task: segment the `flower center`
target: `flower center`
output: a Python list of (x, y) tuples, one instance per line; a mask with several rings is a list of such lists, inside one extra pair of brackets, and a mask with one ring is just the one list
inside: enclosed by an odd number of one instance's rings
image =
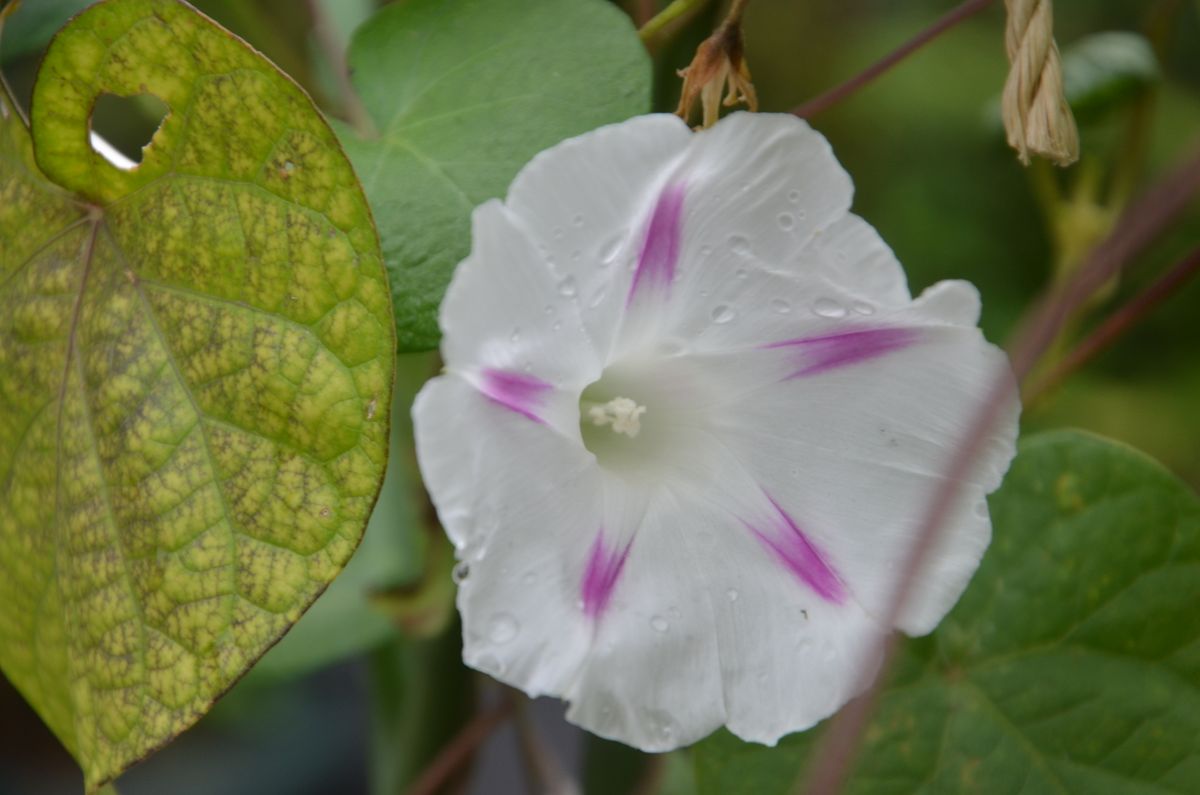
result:
[(587, 414), (593, 425), (600, 427), (611, 427), (612, 432), (625, 435), (632, 439), (638, 436), (641, 429), (640, 417), (647, 411), (646, 407), (637, 404), (634, 400), (624, 397), (616, 397), (606, 403), (585, 405), (587, 409)]
[(695, 444), (709, 437), (697, 432), (708, 425), (709, 392), (680, 361), (651, 353), (626, 357), (606, 368), (599, 379), (584, 389), (580, 397), (579, 425), (583, 443), (603, 468), (615, 474), (641, 482), (656, 482), (693, 459)]

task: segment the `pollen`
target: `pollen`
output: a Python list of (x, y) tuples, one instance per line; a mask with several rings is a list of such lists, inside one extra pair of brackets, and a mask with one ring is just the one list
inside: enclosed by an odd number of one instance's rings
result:
[(617, 397), (604, 404), (594, 405), (589, 408), (588, 415), (594, 425), (602, 427), (610, 426), (615, 433), (626, 435), (630, 438), (635, 438), (641, 430), (640, 418), (647, 410), (645, 406), (638, 405), (634, 400), (624, 397)]

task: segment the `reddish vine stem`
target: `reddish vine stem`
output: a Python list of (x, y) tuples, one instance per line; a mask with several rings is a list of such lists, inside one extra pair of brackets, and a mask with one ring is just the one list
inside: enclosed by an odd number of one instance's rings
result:
[(494, 731), (511, 716), (515, 706), (512, 698), (506, 693), (500, 702), (490, 709), (478, 712), (438, 754), (407, 791), (407, 795), (436, 795), (461, 766)]
[[(1121, 268), (1155, 239), (1181, 214), (1200, 188), (1200, 154), (1152, 188), (1123, 214), (1111, 235), (1091, 252), (1075, 275), (1060, 291), (1047, 294), (1027, 315), (1009, 347), (1010, 362), (1018, 381), (1024, 380), (1056, 338), (1063, 325), (1100, 286), (1120, 272)], [(971, 469), (1002, 411), (1011, 382), (1008, 374), (998, 375), (946, 468), (939, 488), (935, 491), (906, 560), (882, 626), (893, 627), (908, 600), (929, 550), (933, 548), (957, 496), (959, 483)], [(880, 660), (879, 675), (873, 676), (859, 697), (844, 708), (831, 725), (815, 757), (817, 761), (801, 792), (811, 795), (834, 795), (841, 791), (858, 751), (898, 645), (898, 636), (891, 631), (881, 638), (871, 658)]]
[(1107, 348), (1200, 272), (1200, 247), (1183, 258), (1153, 284), (1103, 321), (1087, 337), (1056, 365), (1054, 370), (1029, 390), (1025, 399), (1027, 404), (1059, 385), (1064, 379), (1092, 358)]
[(853, 77), (793, 109), (791, 113), (806, 119), (819, 114), (853, 94), (906, 58), (953, 27), (987, 8), (995, 0), (966, 0), (895, 50)]

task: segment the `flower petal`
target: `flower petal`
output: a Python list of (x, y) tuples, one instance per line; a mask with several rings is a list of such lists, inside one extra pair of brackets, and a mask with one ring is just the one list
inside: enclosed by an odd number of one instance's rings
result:
[(442, 353), (449, 370), (468, 372), (485, 368), (504, 372), (527, 373), (543, 381), (571, 388), (581, 388), (598, 376), (602, 365), (581, 325), (575, 303), (562, 293), (562, 282), (510, 211), (497, 200), (478, 206), (472, 215), (473, 243), (472, 254), (457, 267), (438, 317), (443, 332)]
[(463, 621), (464, 659), (471, 665), (533, 693), (562, 693), (573, 679), (591, 642), (591, 628), (578, 606), (580, 580), (594, 532), (603, 520), (600, 473), (591, 454), (553, 429), (502, 408), (458, 376), (450, 375), (434, 379), (421, 390), (413, 409), (418, 457), (425, 482), (444, 526), (468, 572), (459, 586), (458, 602)]
[(583, 318), (583, 323), (602, 355), (607, 353), (622, 318), (639, 257), (644, 247), (670, 165), (680, 159), (692, 135), (686, 124), (673, 115), (661, 114), (634, 118), (622, 123), (599, 128), (540, 153), (515, 178), (506, 197), (506, 204), (552, 263), (560, 284), (565, 285)]
[[(736, 411), (725, 412), (720, 434), (756, 482), (777, 498), (784, 510), (804, 516), (807, 530), (868, 613), (883, 616), (923, 514), (955, 450), (997, 378), (1009, 373), (1005, 355), (984, 340), (977, 329), (946, 324), (920, 326), (918, 342), (860, 361), (849, 355), (837, 368), (821, 361), (804, 375), (742, 394)], [(990, 438), (974, 471), (961, 473), (961, 492), (939, 547), (933, 551), (899, 627), (915, 635), (930, 631), (959, 597), (991, 537), (984, 495), (995, 489), (1015, 452), (1013, 431), (1019, 409), (1014, 383), (1005, 397), (1004, 418)], [(964, 283), (943, 283), (923, 296), (906, 315), (910, 318), (965, 320), (976, 300), (974, 290)]]

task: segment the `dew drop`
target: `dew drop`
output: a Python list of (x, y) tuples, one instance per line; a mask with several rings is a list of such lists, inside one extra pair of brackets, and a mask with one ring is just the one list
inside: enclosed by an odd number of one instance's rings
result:
[(623, 240), (623, 236), (619, 234), (608, 239), (601, 247), (599, 253), (599, 257), (601, 265), (606, 265), (612, 262), (617, 256), (620, 250)]
[(702, 245), (699, 250), (699, 254), (703, 257), (709, 257), (712, 253), (712, 247), (709, 245)]
[(795, 223), (795, 217), (790, 213), (780, 213), (777, 218), (777, 222), (781, 229), (788, 231), (794, 227)]
[(749, 239), (742, 235), (734, 235), (729, 237), (728, 242), (730, 249), (736, 254), (740, 256), (750, 256), (752, 252), (752, 248)]
[(505, 644), (512, 641), (517, 635), (519, 631), (519, 626), (515, 618), (507, 613), (496, 613), (489, 622), (487, 632), (488, 638), (495, 644)]
[(521, 329), (518, 327), (514, 327), (510, 334), (510, 342), (514, 344), (519, 343), (521, 336)]
[(853, 309), (857, 314), (864, 315), (870, 315), (874, 313), (875, 309), (871, 304), (861, 301), (857, 301), (852, 304)]
[(650, 623), (651, 627), (658, 633), (666, 633), (669, 629), (669, 622), (663, 617), (657, 615), (651, 618)]
[(789, 201), (793, 203), (799, 203), (801, 196), (800, 191), (796, 190), (791, 190), (787, 195)]
[(770, 306), (773, 311), (780, 314), (787, 314), (791, 312), (792, 306), (787, 300), (780, 298), (775, 298), (770, 301)]
[(461, 584), (468, 578), (470, 571), (470, 566), (465, 560), (455, 565), (452, 571), (452, 579), (457, 584)]
[(554, 314), (555, 308), (551, 305), (546, 305), (544, 308), (544, 313), (548, 316)]
[(596, 291), (587, 305), (589, 309), (596, 309), (604, 300), (607, 293), (607, 287), (603, 286), (596, 290)]
[(682, 354), (686, 349), (686, 345), (682, 340), (674, 339), (669, 339), (661, 342), (658, 346), (659, 353), (664, 356), (676, 356)]
[(748, 278), (749, 273), (747, 269), (743, 268), (740, 268), (735, 271), (736, 278), (744, 280), (744, 279)]
[(740, 595), (736, 589), (731, 588), (727, 590), (726, 594), (728, 601), (732, 603), (737, 601)]
[(552, 326), (552, 330), (559, 331), (562, 327), (562, 320), (555, 320)]
[(801, 209), (796, 211), (795, 215), (798, 220), (804, 220), (806, 217), (806, 211)]
[(522, 576), (522, 583), (527, 586), (531, 586), (535, 584), (537, 580), (537, 575), (533, 572), (529, 572)]
[(528, 360), (524, 362), (523, 368), (524, 372), (528, 373), (532, 372), (533, 366), (531, 361)]
[(484, 654), (475, 659), (473, 667), (485, 673), (498, 676), (504, 673), (505, 667), (503, 663), (496, 657), (490, 654)]
[(573, 277), (567, 277), (558, 283), (558, 290), (559, 294), (565, 297), (571, 297), (575, 296), (577, 292), (577, 288), (575, 280)]
[(573, 263), (577, 263), (581, 260), (582, 256), (582, 252), (577, 249), (572, 251), (570, 255), (570, 259)]
[(727, 324), (736, 318), (736, 311), (730, 305), (722, 304), (714, 308), (711, 314), (712, 321), (719, 325)]
[(286, 160), (283, 165), (285, 172), (292, 173), (295, 169), (295, 165), (291, 160)]
[(668, 610), (668, 614), (675, 619), (679, 619), (682, 615), (681, 611), (676, 607), (672, 607)]
[(584, 224), (584, 216), (581, 214), (575, 214), (572, 219), (572, 224), (577, 227), (582, 227)]
[(554, 239), (561, 239), (564, 234), (564, 230), (560, 227), (555, 226), (552, 233)]
[(846, 316), (846, 309), (839, 303), (833, 299), (825, 298), (821, 298), (813, 303), (813, 312), (819, 316), (829, 318), (841, 318)]

